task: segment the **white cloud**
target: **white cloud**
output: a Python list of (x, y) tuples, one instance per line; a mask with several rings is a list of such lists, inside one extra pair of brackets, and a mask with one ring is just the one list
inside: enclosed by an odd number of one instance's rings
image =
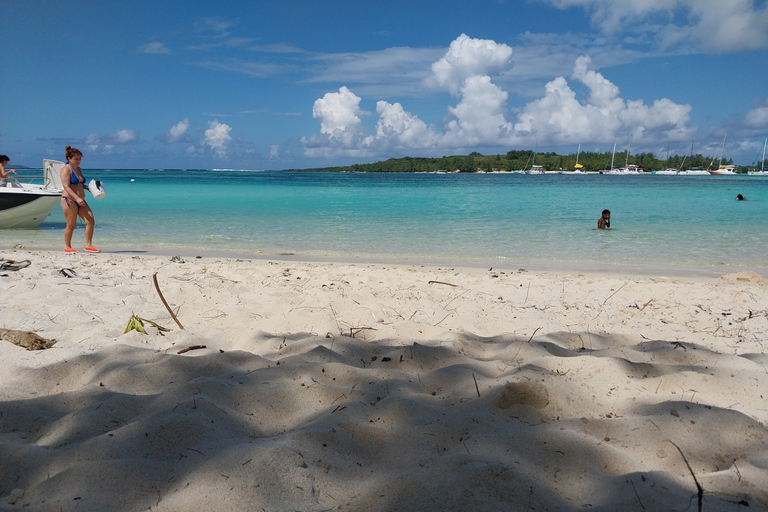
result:
[(153, 54), (170, 54), (173, 52), (162, 43), (158, 42), (152, 42), (139, 46), (138, 50), (140, 53)]
[(641, 100), (625, 100), (621, 98), (619, 89), (601, 74), (589, 69), (591, 62), (588, 57), (579, 57), (575, 63), (573, 78), (589, 88), (589, 98), (582, 103), (578, 101), (574, 92), (562, 76), (546, 84), (544, 97), (529, 103), (519, 117), (515, 129), (517, 135), (534, 134), (541, 139), (562, 144), (586, 141), (605, 142), (617, 137), (631, 135), (636, 142), (651, 139), (685, 140), (692, 135), (694, 128), (687, 125), (690, 119), (691, 105), (678, 105), (666, 98), (655, 101), (650, 107)]
[(211, 148), (217, 156), (222, 158), (227, 155), (227, 144), (231, 139), (230, 133), (232, 128), (226, 124), (220, 123), (216, 120), (209, 122), (209, 128), (204, 133), (203, 145)]
[(361, 121), (360, 116), (364, 114), (359, 107), (361, 98), (352, 93), (347, 87), (342, 86), (337, 93), (327, 93), (321, 98), (315, 101), (313, 108), (313, 117), (320, 120), (321, 126), (321, 134), (325, 135), (331, 140), (337, 140), (347, 143), (352, 142), (358, 138)]
[(457, 94), (468, 78), (480, 75), (494, 75), (511, 69), (512, 65), (511, 59), (513, 51), (511, 47), (488, 40), (474, 39), (462, 34), (451, 43), (449, 49), (442, 58), (432, 64), (432, 75), (424, 81), (426, 85), (448, 89), (452, 94)]
[(692, 45), (703, 51), (715, 53), (727, 53), (768, 47), (768, 7), (764, 4), (758, 7), (753, 0), (629, 0), (618, 1), (590, 0), (547, 0), (560, 8), (581, 7), (589, 13), (592, 23), (607, 35), (634, 34), (645, 40), (655, 40), (661, 48)]
[(749, 111), (745, 115), (744, 120), (744, 124), (747, 128), (754, 129), (761, 129), (765, 130), (768, 126), (768, 99), (766, 99), (763, 105)]
[(385, 101), (377, 101), (377, 112), (380, 116), (376, 126), (376, 135), (365, 140), (370, 145), (380, 145), (384, 141), (383, 147), (411, 148), (420, 149), (434, 146), (438, 138), (438, 134), (430, 127), (416, 116), (404, 110), (400, 103), (391, 104)]
[(237, 73), (256, 78), (262, 78), (292, 71), (296, 68), (290, 64), (251, 61), (232, 58), (220, 58), (218, 59), (204, 59), (197, 62), (197, 65), (205, 69)]
[(113, 143), (120, 144), (130, 144), (134, 143), (138, 141), (138, 135), (135, 131), (123, 129), (115, 132), (106, 136), (105, 139)]
[(378, 101), (376, 110), (379, 118), (372, 134), (365, 126), (362, 119), (370, 113), (360, 110), (361, 98), (345, 86), (314, 101), (313, 116), (320, 121), (320, 133), (301, 140), (306, 155), (313, 157), (389, 155), (393, 152), (415, 149), (427, 152), (445, 149), (531, 145), (537, 139), (541, 145), (574, 144), (580, 142), (610, 142), (619, 137), (631, 137), (637, 144), (690, 139), (696, 128), (688, 126), (692, 106), (677, 104), (664, 97), (647, 106), (642, 100), (622, 99), (618, 87), (600, 73), (592, 69), (592, 60), (587, 56), (578, 57), (573, 65), (572, 79), (584, 85), (588, 92), (586, 98), (580, 100), (565, 78), (557, 77), (546, 84), (543, 96), (528, 103), (515, 117), (507, 108), (508, 93), (500, 88), (486, 71), (497, 72), (504, 69), (511, 54), (491, 41), (473, 40), (462, 34), (453, 44), (447, 53), (432, 66), (433, 84), (445, 87), (460, 98), (458, 104), (448, 107), (445, 124), (442, 131), (428, 125), (417, 116), (405, 110), (401, 104)]
[(271, 145), (270, 148), (269, 159), (272, 160), (278, 159), (280, 156), (280, 146), (278, 145)]
[(139, 142), (139, 135), (133, 130), (124, 129), (101, 136), (95, 133), (91, 133), (86, 137), (85, 141), (88, 146), (90, 152), (95, 152), (100, 151), (104, 153), (111, 153), (114, 149), (114, 145), (124, 145), (135, 144)]
[(181, 140), (187, 132), (191, 124), (189, 118), (185, 118), (174, 125), (170, 129), (164, 138), (169, 142), (177, 142)]
[(489, 76), (474, 76), (467, 79), (460, 91), (462, 98), (461, 102), (455, 107), (450, 107), (449, 111), (455, 118), (448, 123), (442, 142), (442, 146), (467, 147), (489, 145), (497, 145), (502, 141), (509, 140), (513, 127), (511, 123), (506, 119), (506, 102), (508, 94), (492, 83)]

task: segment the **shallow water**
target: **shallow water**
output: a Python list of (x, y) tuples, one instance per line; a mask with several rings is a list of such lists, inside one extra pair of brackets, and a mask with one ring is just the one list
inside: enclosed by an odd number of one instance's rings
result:
[[(405, 261), (490, 265), (537, 262), (545, 266), (606, 265), (752, 269), (765, 269), (768, 250), (768, 179), (754, 176), (653, 176), (477, 174), (371, 174), (188, 170), (86, 170), (86, 178), (102, 179), (108, 195), (99, 201), (87, 196), (97, 220), (95, 244), (106, 252), (124, 251), (191, 255), (197, 253), (254, 257), (292, 254), (305, 259)], [(55, 249), (63, 247), (64, 218), (58, 207), (37, 230), (3, 230), (1, 246), (7, 248), (20, 244), (28, 248)], [(603, 208), (612, 210), (611, 229), (606, 232), (595, 228)], [(82, 246), (82, 230), (77, 229), (73, 245)], [(737, 192), (745, 195), (749, 201), (735, 201)]]

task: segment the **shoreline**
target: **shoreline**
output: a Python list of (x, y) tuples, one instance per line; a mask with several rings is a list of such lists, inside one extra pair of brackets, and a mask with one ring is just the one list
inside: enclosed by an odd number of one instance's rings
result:
[[(260, 253), (188, 248), (184, 250), (102, 250), (102, 255), (154, 257), (169, 257), (177, 256), (189, 259), (197, 258), (310, 263), (363, 264), (433, 267), (451, 266), (460, 269), (476, 269), (491, 268), (499, 270), (514, 271), (522, 269), (528, 271), (569, 274), (578, 273), (623, 276), (659, 277), (666, 278), (716, 278), (727, 274), (745, 271), (752, 271), (768, 279), (768, 267), (686, 266), (657, 265), (607, 262), (549, 261), (538, 261), (526, 260), (512, 261), (500, 258), (479, 260), (473, 259), (462, 259), (419, 258), (375, 256), (371, 257), (361, 256), (333, 257), (313, 256), (297, 253)], [(29, 253), (57, 254), (60, 250), (49, 248), (28, 248), (19, 244), (13, 247), (0, 243), (0, 252), (3, 256)], [(73, 257), (78, 257), (83, 253), (87, 257), (95, 256), (80, 251)]]
[[(0, 328), (34, 333), (56, 343), (49, 349), (29, 351), (8, 341), (5, 331), (0, 344), (0, 452), (8, 470), (0, 473), (0, 510), (208, 510), (285, 509), (501, 511), (522, 506), (550, 510), (685, 509), (698, 492), (690, 473), (702, 484), (704, 508), (728, 511), (767, 510), (768, 410), (764, 401), (768, 382), (768, 279), (752, 271), (689, 278), (624, 274), (586, 273), (410, 264), (330, 262), (110, 253), (66, 255), (59, 251), (3, 250), (3, 257), (32, 263), (0, 279)], [(125, 327), (133, 314), (170, 330), (164, 332), (145, 321), (145, 334)], [(164, 306), (158, 288), (180, 325)]]

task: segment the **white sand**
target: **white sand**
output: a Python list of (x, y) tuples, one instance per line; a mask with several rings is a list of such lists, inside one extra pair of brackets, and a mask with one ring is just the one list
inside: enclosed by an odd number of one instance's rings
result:
[[(516, 269), (468, 269), (409, 266), (254, 261), (207, 258), (178, 262), (166, 257), (8, 250), (2, 256), (33, 263), (0, 279), (1, 328), (34, 332), (57, 343), (48, 350), (30, 351), (0, 340), (0, 510), (50, 511), (421, 510), (697, 510), (697, 489), (691, 470), (703, 488), (703, 510), (768, 510), (768, 287), (763, 276), (749, 272), (699, 279), (522, 272)], [(173, 330), (163, 334), (147, 324), (147, 333), (123, 332), (132, 313)], [(161, 291), (185, 328), (181, 331), (164, 307), (152, 281), (156, 272)], [(57, 272), (66, 266), (78, 274), (70, 279)], [(207, 347), (178, 355), (179, 350), (196, 345)]]

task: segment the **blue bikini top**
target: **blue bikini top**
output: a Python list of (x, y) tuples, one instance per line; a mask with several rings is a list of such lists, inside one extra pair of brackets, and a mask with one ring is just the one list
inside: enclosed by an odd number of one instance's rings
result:
[(70, 164), (71, 173), (70, 180), (70, 184), (73, 185), (80, 184), (84, 184), (85, 182), (85, 178), (83, 177), (82, 181), (78, 178), (74, 170)]

